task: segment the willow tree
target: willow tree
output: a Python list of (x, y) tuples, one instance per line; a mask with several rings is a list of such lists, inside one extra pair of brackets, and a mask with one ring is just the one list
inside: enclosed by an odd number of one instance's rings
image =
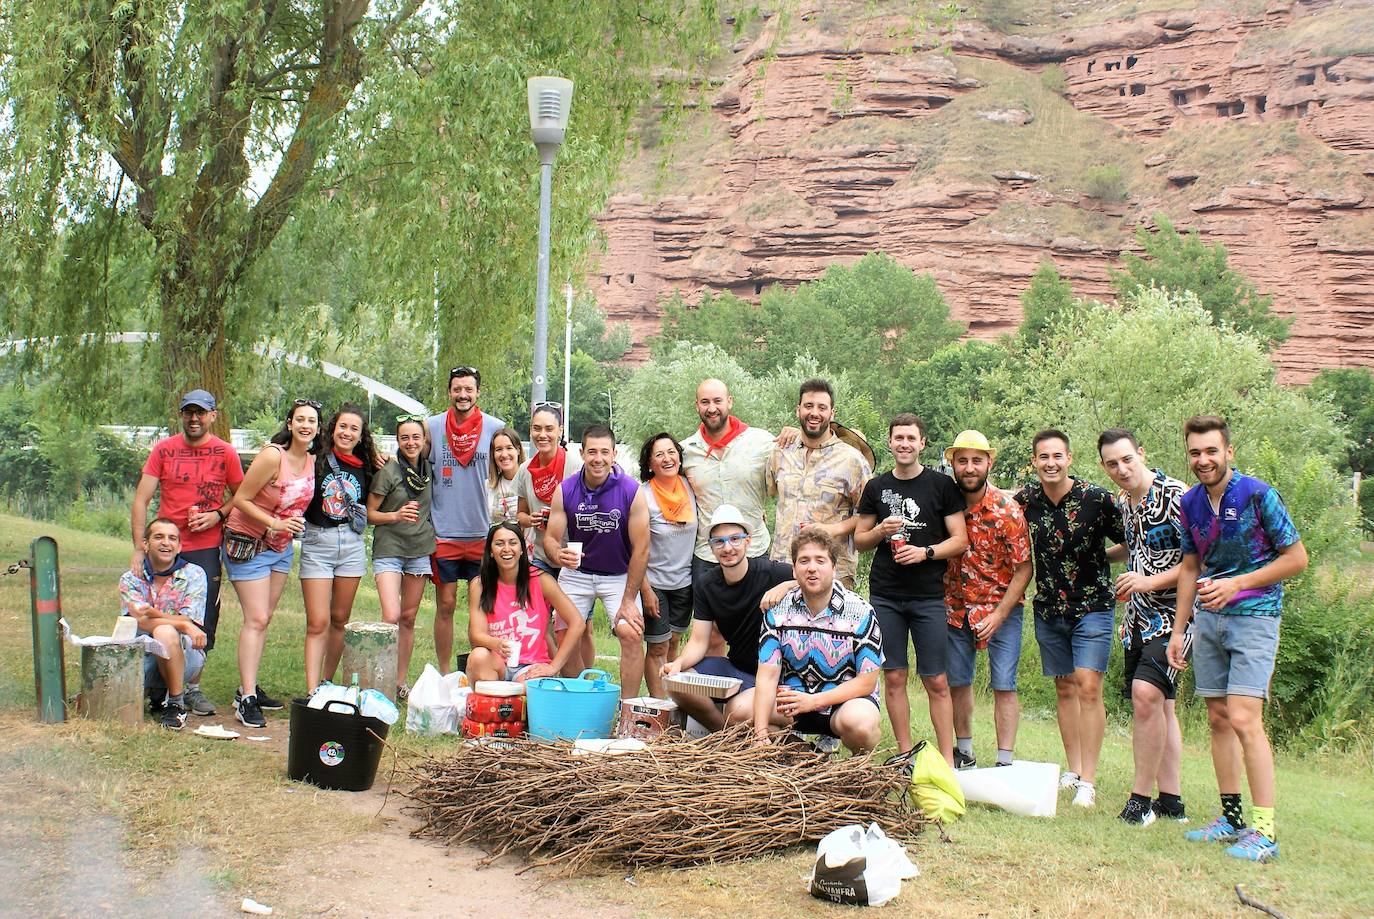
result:
[(652, 95), (665, 68), (692, 63), (715, 42), (712, 0), (487, 0), (472, 4), (410, 0), (26, 0), (0, 12), (0, 87), (7, 102), (0, 116), (3, 319), (10, 335), (63, 336), (62, 347), (34, 355), (62, 361), (75, 373), (88, 373), (102, 355), (92, 340), (79, 337), (135, 325), (160, 332), (161, 380), (170, 392), (192, 384), (220, 389), (230, 362), (293, 312), (291, 275), (334, 272), (344, 252), (351, 298), (367, 307), (431, 317), (437, 288), (445, 352), (478, 357), (508, 347), (512, 327), (532, 303), (537, 163), (527, 136), (525, 78), (540, 72), (564, 75), (578, 83), (568, 141), (560, 154), (555, 179), (555, 277), (570, 273), (592, 234), (592, 219), (622, 153), (631, 116)]

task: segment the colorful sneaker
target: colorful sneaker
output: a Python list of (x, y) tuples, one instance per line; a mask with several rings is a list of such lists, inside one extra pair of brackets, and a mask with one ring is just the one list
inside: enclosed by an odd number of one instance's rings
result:
[(1277, 842), (1269, 838), (1257, 830), (1250, 828), (1245, 831), (1236, 842), (1225, 850), (1227, 855), (1237, 858), (1261, 863), (1277, 860), (1279, 856), (1279, 848)]
[(840, 747), (840, 738), (829, 735), (821, 734), (817, 735), (813, 745), (816, 752), (827, 755), (831, 755), (837, 752)]
[(1080, 778), (1072, 803), (1073, 805), (1084, 808), (1091, 808), (1095, 806), (1095, 788), (1094, 784), (1083, 781)]
[(1185, 833), (1185, 839), (1192, 842), (1224, 842), (1231, 843), (1239, 840), (1240, 832), (1223, 816), (1218, 816), (1214, 821), (1202, 828)]
[(965, 770), (977, 768), (976, 756), (965, 754), (956, 747), (953, 753), (954, 768), (957, 770)]
[(235, 708), (235, 713), (238, 721), (248, 727), (261, 728), (266, 727), (266, 720), (259, 706), (255, 695), (249, 695), (236, 701)]
[(187, 717), (187, 711), (183, 706), (175, 702), (168, 702), (162, 711), (160, 722), (162, 727), (173, 730), (179, 731), (184, 727)]
[(1076, 789), (1080, 780), (1080, 776), (1076, 773), (1070, 771), (1066, 771), (1061, 774), (1059, 785), (1060, 792), (1071, 789)]
[(1143, 827), (1150, 825), (1156, 820), (1156, 813), (1149, 803), (1142, 803), (1133, 796), (1127, 802), (1121, 813), (1118, 815), (1118, 819), (1128, 824)]
[(216, 708), (199, 688), (186, 690), (184, 697), (187, 709), (198, 716), (205, 717), (216, 715)]
[(1151, 809), (1159, 819), (1170, 819), (1180, 823), (1185, 823), (1189, 822), (1186, 812), (1185, 806), (1180, 802), (1176, 808), (1169, 808), (1164, 806), (1159, 799), (1154, 799), (1151, 803)]

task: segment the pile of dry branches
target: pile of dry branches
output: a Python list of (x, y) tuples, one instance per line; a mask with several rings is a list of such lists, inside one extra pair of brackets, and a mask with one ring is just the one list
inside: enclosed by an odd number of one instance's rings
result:
[(489, 847), (491, 860), (513, 851), (573, 874), (593, 864), (676, 867), (748, 857), (816, 840), (842, 825), (874, 821), (895, 838), (913, 838), (927, 821), (906, 802), (906, 773), (868, 757), (830, 758), (814, 753), (809, 745), (788, 743), (754, 746), (748, 724), (695, 741), (675, 734), (658, 738), (642, 753), (572, 756), (570, 744), (516, 740), (507, 745), (467, 745), (409, 767), (411, 810), (422, 822), (414, 834), (454, 844), (475, 843)]

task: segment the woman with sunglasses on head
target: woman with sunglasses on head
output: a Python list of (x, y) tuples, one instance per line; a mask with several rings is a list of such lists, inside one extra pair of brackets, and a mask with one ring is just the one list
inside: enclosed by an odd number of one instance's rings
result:
[(691, 630), (693, 616), (692, 563), (696, 540), (697, 516), (695, 495), (682, 472), (682, 447), (670, 433), (660, 432), (649, 437), (642, 446), (639, 457), (641, 481), (647, 483), (646, 498), (650, 516), (650, 555), (641, 595), (644, 612), (644, 637), (647, 647), (644, 673), (650, 695), (664, 699), (661, 671), (665, 663), (675, 657), (681, 636)]
[(347, 402), (325, 424), (315, 465), (315, 489), (306, 511), (299, 576), (302, 587), (306, 617), (305, 667), (308, 692), (313, 692), (323, 679), (333, 679), (343, 650), (344, 628), (349, 621), (358, 585), (367, 568), (363, 535), (367, 522), (366, 498), (375, 466), (376, 448), (362, 408)]
[(559, 569), (547, 556), (542, 544), (543, 532), (547, 525), (554, 492), (563, 480), (577, 473), (582, 468), (580, 458), (569, 454), (563, 445), (563, 416), (561, 403), (545, 402), (534, 405), (530, 425), (530, 437), (534, 453), (529, 462), (521, 467), (516, 477), (515, 488), (518, 498), (517, 518), (533, 548), (532, 565), (557, 578)]
[(516, 490), (516, 477), (524, 462), (524, 450), (520, 437), (512, 428), (506, 428), (492, 436), (490, 451), (490, 470), (487, 482), (490, 505), (490, 515), (492, 524), (504, 521), (518, 522), (518, 494)]
[[(559, 587), (555, 578), (531, 566), (523, 533), (516, 524), (508, 521), (495, 524), (487, 536), (478, 578), (471, 583), (469, 593), (469, 639), (472, 647), (466, 670), (469, 680), (525, 680), (557, 675), (573, 653), (586, 626), (576, 608)], [(548, 640), (552, 615), (557, 615), (568, 637), (551, 657)]]
[(293, 539), (304, 530), (303, 514), (314, 492), (315, 470), (313, 453), (317, 451), (320, 422), (320, 403), (298, 398), (286, 415), (283, 427), (257, 454), (236, 493), (225, 526), (225, 567), (242, 607), (244, 619), (237, 650), (240, 685), (235, 697), (235, 716), (244, 725), (261, 729), (266, 724), (262, 711), (283, 709), (283, 703), (266, 695), (258, 684), (258, 672), (265, 645), (266, 632), (283, 590), (293, 562)]
[(386, 462), (373, 479), (367, 501), (368, 521), (375, 525), (373, 547), (373, 570), (380, 601), (383, 621), (399, 625), (397, 651), (397, 700), (404, 700), (408, 694), (407, 676), (413, 649), (415, 621), (428, 579), (432, 572), (430, 557), (436, 546), (435, 530), (430, 516), (433, 482), (433, 467), (427, 455), (425, 416), (408, 414), (396, 417), (397, 455)]

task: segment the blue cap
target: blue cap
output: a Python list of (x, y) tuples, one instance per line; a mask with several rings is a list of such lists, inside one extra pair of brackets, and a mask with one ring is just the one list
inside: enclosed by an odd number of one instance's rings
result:
[(185, 394), (181, 401), (179, 410), (183, 411), (192, 406), (199, 407), (208, 411), (213, 411), (216, 407), (216, 401), (213, 395), (203, 389), (195, 389)]

